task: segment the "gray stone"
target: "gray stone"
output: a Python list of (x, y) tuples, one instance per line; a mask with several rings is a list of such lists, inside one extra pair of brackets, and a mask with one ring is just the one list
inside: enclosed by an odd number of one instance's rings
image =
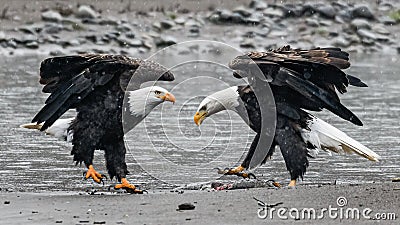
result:
[(37, 41), (30, 41), (32, 42), (27, 42), (25, 45), (26, 48), (35, 49), (39, 48), (39, 45)]
[(253, 40), (249, 39), (247, 39), (243, 40), (240, 44), (240, 47), (243, 48), (254, 48), (256, 47)]
[(358, 29), (357, 32), (358, 35), (364, 39), (370, 39), (375, 40), (377, 38), (375, 34), (368, 30), (364, 29)]
[(267, 37), (270, 32), (270, 29), (267, 27), (263, 27), (263, 28), (256, 31), (255, 32), (256, 34), (262, 37)]
[(357, 5), (359, 6), (355, 6), (355, 8), (351, 11), (353, 19), (354, 18), (360, 18), (373, 19), (375, 18), (373, 14), (371, 9), (366, 5)]
[(98, 15), (96, 11), (89, 6), (85, 5), (81, 5), (78, 9), (76, 16), (80, 18), (88, 18), (93, 19), (98, 17)]
[(170, 36), (167, 36), (164, 35), (160, 36), (161, 37), (155, 39), (154, 41), (157, 47), (164, 47), (172, 45), (177, 43), (177, 41), (174, 37)]
[(175, 22), (170, 20), (162, 20), (164, 21), (160, 21), (161, 28), (164, 29), (169, 29), (173, 27), (174, 25), (175, 27)]
[(50, 11), (46, 11), (41, 14), (41, 16), (44, 21), (57, 22), (61, 22), (63, 18), (62, 18), (61, 14), (55, 11), (49, 10)]
[(132, 28), (130, 24), (126, 23), (121, 23), (123, 24), (119, 24), (116, 28), (117, 31), (124, 32), (128, 32), (132, 30)]
[(46, 24), (43, 30), (45, 30), (43, 31), (49, 34), (56, 34), (62, 31), (63, 29), (63, 25), (59, 24)]
[(280, 9), (268, 8), (264, 10), (263, 13), (265, 16), (272, 17), (276, 17), (280, 18), (284, 16), (284, 12)]
[(376, 40), (380, 42), (389, 42), (390, 40), (390, 39), (387, 35), (377, 34), (376, 36)]
[(20, 37), (14, 38), (13, 40), (17, 43), (21, 43), (23, 44), (34, 41), (37, 41), (37, 39), (36, 35), (29, 34), (27, 35), (23, 35)]
[(80, 41), (76, 39), (71, 39), (73, 40), (69, 40), (68, 43), (70, 46), (80, 46), (81, 45)]
[(357, 18), (357, 19), (352, 20), (350, 24), (351, 27), (356, 30), (361, 29), (368, 29), (372, 28), (370, 26), (370, 22), (364, 19)]
[(256, 25), (260, 24), (261, 21), (260, 18), (253, 16), (249, 17), (244, 19), (244, 23), (252, 25)]
[(121, 23), (120, 22), (120, 21), (116, 19), (112, 18), (105, 18), (107, 19), (102, 19), (99, 21), (99, 25), (108, 25), (115, 26)]
[(2, 31), (0, 31), (0, 41), (2, 41), (6, 40), (6, 36), (4, 32)]
[(194, 19), (190, 19), (186, 21), (184, 25), (188, 27), (201, 27), (201, 24), (195, 20)]
[(228, 21), (230, 20), (232, 16), (232, 12), (228, 10), (224, 9), (225, 10), (221, 10), (219, 16), (220, 14), (220, 19), (224, 21)]
[(397, 21), (392, 18), (388, 16), (383, 16), (378, 18), (379, 22), (383, 23), (385, 25), (394, 25), (398, 23)]
[(229, 22), (236, 23), (242, 23), (246, 20), (241, 14), (237, 13), (233, 13), (230, 18)]
[(288, 33), (285, 31), (272, 31), (269, 33), (269, 37), (284, 37), (288, 36)]
[(339, 37), (334, 38), (332, 42), (332, 46), (342, 47), (346, 47), (350, 46), (350, 42), (343, 37), (341, 36), (337, 36)]
[(245, 17), (249, 17), (252, 13), (252, 12), (243, 6), (240, 6), (236, 8), (233, 11), (233, 12), (238, 13), (243, 16)]
[(321, 20), (319, 21), (320, 25), (325, 26), (331, 26), (332, 25), (332, 21), (330, 20)]
[(336, 14), (336, 11), (334, 7), (330, 5), (326, 4), (319, 6), (316, 7), (316, 9), (320, 15), (326, 18), (332, 19), (335, 18)]
[(131, 32), (126, 32), (125, 35), (127, 38), (133, 39), (137, 36), (136, 35), (134, 32), (130, 31)]
[(161, 23), (158, 21), (155, 22), (151, 25), (158, 30), (161, 30), (162, 28)]
[(185, 24), (186, 20), (186, 18), (182, 17), (177, 17), (174, 21), (175, 23), (181, 25)]
[(390, 33), (390, 31), (386, 29), (383, 25), (379, 24), (375, 24), (374, 26), (373, 24), (372, 30), (375, 32), (379, 34), (389, 35)]
[(250, 4), (249, 5), (250, 8), (253, 8), (257, 10), (261, 10), (266, 9), (268, 5), (267, 4), (267, 3), (262, 0), (252, 0)]
[(320, 25), (318, 21), (318, 20), (311, 18), (307, 18), (306, 21), (305, 21), (308, 26), (314, 27), (318, 27)]

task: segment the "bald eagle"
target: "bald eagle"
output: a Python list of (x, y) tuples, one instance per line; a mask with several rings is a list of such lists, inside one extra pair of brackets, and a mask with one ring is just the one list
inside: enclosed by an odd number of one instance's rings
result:
[[(40, 68), (40, 83), (44, 85), (43, 92), (52, 94), (47, 98), (45, 105), (33, 118), (32, 123), (40, 124), (42, 132), (49, 129), (53, 123), (69, 109), (76, 109), (77, 115), (67, 129), (73, 133), (72, 144), (72, 150), (73, 160), (78, 164), (84, 163), (88, 169), (85, 177), (90, 178), (99, 183), (105, 177), (94, 169), (93, 164), (94, 149), (100, 149), (105, 151), (106, 165), (110, 179), (116, 177), (120, 184), (115, 185), (116, 189), (122, 188), (134, 193), (143, 193), (127, 181), (126, 176), (128, 172), (125, 160), (124, 134), (122, 121), (124, 96), (129, 87), (129, 91), (139, 89), (141, 84), (148, 81), (173, 81), (175, 76), (158, 63), (131, 58), (120, 55), (92, 54), (85, 54), (50, 58), (43, 61)], [(165, 91), (154, 90), (154, 95), (161, 100), (167, 100), (174, 101), (173, 96)], [(144, 92), (130, 92), (129, 100), (132, 104), (138, 99), (140, 100), (144, 96), (136, 97)], [(139, 113), (142, 102), (137, 111), (130, 106), (131, 113), (138, 117), (146, 115)]]
[[(234, 71), (234, 77), (247, 77), (251, 85), (232, 87), (209, 96), (201, 102), (194, 118), (195, 124), (200, 125), (205, 118), (226, 109), (235, 111), (244, 119), (253, 130), (257, 133), (243, 162), (236, 168), (219, 171), (229, 175), (234, 174), (248, 178), (249, 174), (241, 172), (249, 168), (261, 135), (261, 119), (260, 106), (263, 96), (257, 98), (253, 89), (262, 88), (264, 84), (269, 84), (275, 101), (276, 113), (276, 127), (271, 148), (266, 150), (265, 158), (259, 160), (260, 164), (265, 163), (268, 158), (272, 156), (276, 146), (280, 147), (282, 153), (291, 178), (289, 186), (295, 186), (298, 178), (303, 178), (309, 163), (307, 157), (312, 156), (321, 149), (341, 153), (355, 153), (375, 162), (380, 158), (377, 154), (334, 127), (305, 111), (305, 110), (320, 111), (325, 108), (344, 119), (358, 125), (363, 124), (351, 111), (341, 104), (336, 92), (345, 93), (348, 85), (363, 87), (367, 86), (361, 80), (353, 76), (346, 74), (341, 70), (350, 66), (347, 53), (342, 51), (338, 48), (319, 48), (308, 50), (291, 49), (288, 45), (280, 49), (263, 52), (251, 52), (246, 55), (236, 57), (229, 65)], [(251, 65), (255, 65), (262, 71), (261, 76), (251, 69)]]

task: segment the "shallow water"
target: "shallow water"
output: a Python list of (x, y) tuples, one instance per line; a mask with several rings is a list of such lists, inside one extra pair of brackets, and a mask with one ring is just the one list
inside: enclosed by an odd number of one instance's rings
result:
[[(193, 122), (193, 115), (204, 96), (225, 88), (239, 82), (229, 75), (229, 71), (219, 66), (203, 66), (183, 65), (175, 71), (177, 80), (170, 84), (158, 83), (173, 92), (177, 99), (176, 105), (166, 103), (156, 108), (144, 122), (126, 135), (128, 148), (127, 161), (130, 173), (129, 178), (134, 184), (142, 184), (147, 188), (161, 188), (193, 182), (208, 181), (218, 178), (214, 167), (226, 167), (238, 165), (239, 160), (250, 144), (254, 135), (237, 115), (225, 112), (207, 119), (199, 129)], [(28, 191), (55, 190), (78, 190), (92, 186), (91, 181), (82, 180), (82, 174), (85, 170), (83, 166), (74, 166), (70, 153), (71, 145), (39, 132), (18, 128), (21, 124), (30, 122), (37, 111), (42, 107), (47, 95), (42, 93), (37, 74), (39, 63), (45, 56), (0, 57), (0, 187)], [(359, 116), (364, 123), (364, 127), (358, 127), (327, 112), (317, 113), (319, 117), (330, 123), (382, 156), (381, 162), (371, 162), (355, 155), (332, 155), (322, 152), (314, 159), (310, 159), (310, 166), (302, 184), (331, 183), (389, 182), (392, 178), (400, 175), (399, 119), (400, 115), (400, 80), (398, 76), (400, 70), (398, 56), (370, 55), (351, 55), (352, 68), (348, 72), (359, 77), (368, 84), (369, 88), (349, 88), (349, 92), (342, 96), (343, 103)], [(271, 160), (253, 172), (260, 178), (287, 182), (289, 176), (278, 148)], [(96, 150), (95, 165), (100, 172), (105, 172), (103, 153)], [(190, 78), (199, 67), (203, 76), (214, 76), (215, 79)], [(106, 180), (106, 185), (113, 183)]]

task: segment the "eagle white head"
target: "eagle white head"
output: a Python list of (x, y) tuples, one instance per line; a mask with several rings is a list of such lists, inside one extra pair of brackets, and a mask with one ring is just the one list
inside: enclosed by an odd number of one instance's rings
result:
[(194, 117), (194, 121), (198, 126), (202, 123), (204, 119), (212, 115), (224, 110), (231, 110), (237, 112), (241, 116), (242, 112), (246, 112), (242, 101), (239, 95), (237, 86), (234, 86), (217, 92), (206, 97), (200, 104), (196, 113)]
[(175, 103), (175, 96), (162, 87), (156, 86), (151, 86), (128, 92), (129, 100), (129, 108), (131, 115), (139, 117), (144, 117), (148, 115), (155, 107), (165, 101), (169, 101)]

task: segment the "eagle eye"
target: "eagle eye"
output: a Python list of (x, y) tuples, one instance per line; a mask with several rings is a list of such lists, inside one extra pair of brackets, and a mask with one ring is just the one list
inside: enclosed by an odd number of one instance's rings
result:
[(157, 90), (153, 92), (157, 95), (160, 95), (161, 93), (162, 92)]

